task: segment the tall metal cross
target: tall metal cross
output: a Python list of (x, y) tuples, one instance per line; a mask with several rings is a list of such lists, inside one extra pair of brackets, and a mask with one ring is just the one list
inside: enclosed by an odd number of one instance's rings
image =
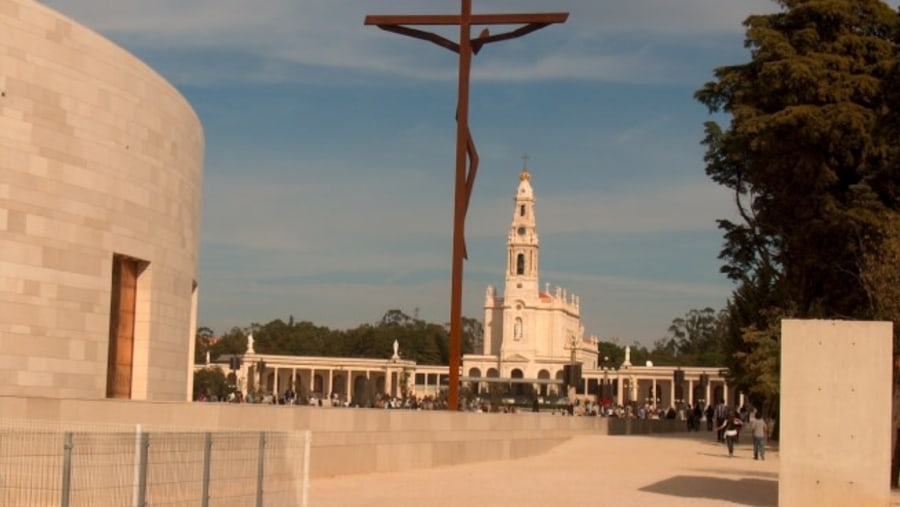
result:
[[(478, 166), (478, 155), (468, 127), (469, 82), (472, 55), (478, 53), (485, 44), (519, 37), (552, 24), (565, 22), (569, 13), (472, 14), (472, 0), (461, 0), (461, 14), (455, 15), (367, 15), (363, 24), (377, 26), (384, 30), (428, 41), (459, 54), (456, 156), (451, 287), (448, 407), (452, 410), (458, 410), (459, 373), (461, 356), (462, 296), (463, 259), (468, 258), (464, 236), (465, 220)], [(460, 30), (459, 42), (454, 42), (437, 34), (409, 26), (434, 26), (458, 25)], [(511, 31), (491, 35), (488, 28), (484, 28), (476, 38), (471, 37), (471, 27), (488, 25), (523, 25)]]

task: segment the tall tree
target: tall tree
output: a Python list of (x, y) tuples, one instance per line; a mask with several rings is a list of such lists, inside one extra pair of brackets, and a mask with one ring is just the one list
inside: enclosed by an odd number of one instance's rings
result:
[(892, 444), (893, 454), (891, 469), (892, 486), (897, 488), (897, 482), (900, 477), (900, 373), (900, 356), (898, 352), (900, 348), (900, 213), (891, 212), (885, 214), (881, 220), (883, 239), (878, 249), (866, 248), (861, 267), (862, 280), (874, 308), (874, 318), (881, 320), (893, 321), (893, 343), (894, 347), (893, 366), (894, 375), (893, 392)]
[(881, 82), (895, 63), (897, 14), (880, 0), (781, 0), (782, 13), (748, 17), (746, 45), (752, 50), (750, 63), (718, 68), (715, 72), (717, 79), (706, 84), (695, 96), (712, 111), (731, 114), (731, 126), (724, 132), (714, 121), (706, 124), (707, 172), (714, 181), (732, 190), (743, 223), (719, 222), (726, 234), (722, 257), (727, 262), (722, 270), (735, 280), (745, 281), (764, 264), (775, 267), (790, 301), (802, 316), (854, 317), (870, 306), (858, 280), (859, 238), (865, 237), (873, 227), (872, 207), (896, 206), (898, 178), (883, 164), (890, 140), (875, 135), (879, 119), (890, 112)]
[(666, 349), (672, 353), (677, 364), (704, 366), (720, 366), (724, 364), (723, 344), (725, 333), (724, 321), (727, 317), (726, 313), (717, 311), (709, 306), (700, 310), (692, 309), (682, 317), (674, 318), (669, 328), (667, 336), (664, 340)]
[(744, 390), (762, 394), (770, 379), (762, 372), (772, 366), (758, 360), (760, 349), (773, 353), (778, 350), (778, 328), (771, 325), (773, 316), (848, 318), (872, 318), (877, 312), (862, 277), (865, 251), (881, 251), (884, 238), (879, 218), (898, 209), (900, 173), (891, 157), (895, 139), (889, 134), (898, 114), (896, 70), (900, 16), (881, 0), (776, 0), (782, 9), (776, 14), (750, 16), (744, 23), (751, 62), (715, 69), (715, 80), (705, 84), (694, 96), (711, 111), (730, 115), (731, 123), (724, 131), (715, 121), (706, 123), (706, 173), (716, 182), (732, 190), (741, 221), (719, 220), (725, 240), (720, 256), (725, 262), (722, 271), (739, 284), (729, 307), (729, 339), (732, 380)]
[(210, 355), (214, 359), (221, 355), (230, 354), (242, 354), (246, 352), (247, 344), (246, 336), (248, 331), (238, 327), (234, 327), (229, 331), (222, 335), (218, 341), (210, 347)]

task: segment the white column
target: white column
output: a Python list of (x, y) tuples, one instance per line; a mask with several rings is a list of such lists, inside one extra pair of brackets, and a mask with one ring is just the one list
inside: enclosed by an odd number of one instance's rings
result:
[(280, 388), (280, 377), (279, 370), (276, 366), (274, 369), (274, 389), (273, 394), (276, 401), (279, 395), (280, 391), (279, 386)]
[(726, 406), (730, 405), (729, 404), (728, 387), (727, 382), (723, 380), (723, 400)]
[(332, 393), (334, 392), (334, 386), (333, 379), (334, 381), (333, 369), (329, 368), (328, 371), (328, 385), (326, 391), (327, 392), (322, 394), (327, 395), (330, 399)]
[(308, 390), (307, 388), (308, 393), (312, 393), (314, 392), (315, 384), (314, 382), (315, 378), (315, 368), (310, 368), (309, 378), (308, 383)]
[(344, 399), (350, 401), (350, 386), (352, 379), (352, 369), (350, 370), (345, 370), (346, 374), (345, 379)]
[(675, 388), (675, 382), (673, 378), (670, 382), (670, 397), (668, 405), (673, 406), (674, 406), (676, 397)]
[(658, 387), (655, 377), (652, 380), (652, 390), (653, 394), (652, 399), (650, 402), (650, 406), (656, 407), (656, 399), (659, 398)]
[(691, 378), (687, 382), (688, 386), (687, 388), (688, 390), (686, 398), (689, 406), (693, 407), (695, 403), (694, 396), (694, 382)]
[(707, 383), (705, 390), (705, 400), (707, 405), (712, 405), (713, 401), (711, 397), (711, 381)]
[(621, 376), (617, 374), (616, 379), (616, 404), (623, 404), (623, 380)]

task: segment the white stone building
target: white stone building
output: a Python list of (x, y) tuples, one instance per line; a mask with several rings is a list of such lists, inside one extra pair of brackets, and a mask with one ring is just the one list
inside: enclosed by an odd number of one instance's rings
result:
[(0, 380), (0, 396), (181, 401), (190, 398), (198, 296), (197, 273), (203, 172), (204, 136), (199, 118), (185, 98), (153, 69), (112, 42), (47, 7), (29, 0), (4, 0), (0, 2)]
[[(589, 369), (597, 368), (598, 339), (594, 336), (585, 336), (580, 317), (580, 302), (577, 296), (558, 286), (551, 292), (548, 283), (541, 291), (539, 263), (540, 245), (536, 221), (534, 193), (529, 172), (523, 168), (514, 199), (513, 215), (507, 239), (507, 261), (503, 294), (498, 294), (493, 286), (488, 286), (485, 295), (484, 338), (481, 354), (463, 356), (463, 372), (467, 378), (497, 378), (539, 385), (545, 393), (548, 385), (555, 385), (564, 378), (564, 365), (578, 363)], [(528, 378), (536, 382), (525, 382)]]

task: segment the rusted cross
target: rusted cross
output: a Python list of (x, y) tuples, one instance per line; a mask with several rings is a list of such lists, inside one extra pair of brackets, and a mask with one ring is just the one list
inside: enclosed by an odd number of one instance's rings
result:
[[(461, 353), (462, 289), (463, 260), (468, 256), (464, 238), (465, 220), (478, 166), (478, 155), (468, 127), (468, 111), (471, 58), (487, 44), (519, 37), (552, 24), (565, 22), (569, 15), (563, 13), (472, 14), (472, 0), (461, 0), (461, 15), (370, 15), (365, 18), (365, 25), (374, 25), (384, 30), (428, 41), (455, 52), (459, 54), (456, 160), (451, 287), (448, 406), (451, 411), (460, 409), (458, 397)], [(458, 25), (460, 30), (459, 42), (454, 42), (435, 33), (425, 31), (411, 26), (433, 26), (438, 25)], [(491, 36), (488, 28), (484, 28), (476, 38), (471, 37), (471, 27), (489, 25), (522, 25), (514, 30)]]

